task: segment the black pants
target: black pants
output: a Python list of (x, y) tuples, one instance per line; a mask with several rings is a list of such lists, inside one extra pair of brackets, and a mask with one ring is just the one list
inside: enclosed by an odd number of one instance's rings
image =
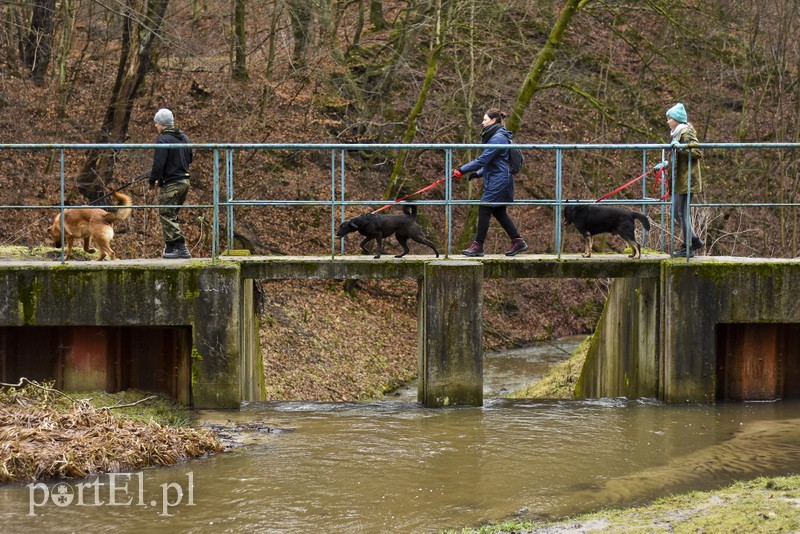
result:
[(520, 236), (514, 223), (508, 215), (506, 210), (507, 206), (489, 206), (479, 205), (477, 231), (475, 239), (478, 243), (483, 244), (487, 236), (492, 214), (511, 239), (519, 238)]

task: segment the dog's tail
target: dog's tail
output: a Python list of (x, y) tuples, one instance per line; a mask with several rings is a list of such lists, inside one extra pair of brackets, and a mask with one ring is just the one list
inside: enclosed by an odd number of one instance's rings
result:
[(415, 205), (403, 205), (402, 208), (403, 213), (415, 220), (416, 219), (417, 211), (417, 206)]
[[(126, 219), (131, 215), (132, 208), (126, 207), (112, 210), (102, 217), (105, 223), (110, 223), (117, 221)], [(132, 204), (131, 199), (128, 195), (116, 191), (112, 193), (115, 199), (119, 202), (121, 206), (129, 206)]]
[(643, 214), (638, 212), (634, 212), (634, 218), (638, 219), (641, 223), (644, 229), (649, 231), (650, 229), (650, 225), (649, 220), (647, 216)]

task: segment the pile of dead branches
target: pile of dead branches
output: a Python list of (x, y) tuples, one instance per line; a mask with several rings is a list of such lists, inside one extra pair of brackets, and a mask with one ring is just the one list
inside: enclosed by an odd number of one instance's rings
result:
[(189, 458), (222, 452), (223, 446), (212, 432), (185, 427), (175, 428), (162, 425), (156, 422), (142, 423), (114, 415), (110, 410), (121, 406), (96, 408), (89, 401), (74, 399), (50, 387), (28, 381), (24, 387), (0, 387), (0, 483), (21, 482), (59, 478), (85, 477), (97, 473), (130, 471), (153, 465), (168, 466)]

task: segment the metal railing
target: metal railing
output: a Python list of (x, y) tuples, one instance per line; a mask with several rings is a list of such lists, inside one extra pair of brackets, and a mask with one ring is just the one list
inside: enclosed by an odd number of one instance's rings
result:
[[(434, 151), (443, 155), (442, 174), (445, 186), (443, 199), (416, 199), (414, 205), (444, 206), (447, 238), (446, 254), (452, 254), (453, 236), (453, 207), (458, 206), (488, 205), (480, 200), (458, 199), (453, 197), (453, 184), (451, 178), (454, 151), (472, 150), (479, 151), (488, 148), (507, 148), (507, 145), (461, 144), (323, 144), (277, 143), (260, 144), (192, 143), (191, 148), (212, 151), (212, 204), (184, 204), (183, 208), (204, 208), (213, 210), (211, 257), (216, 260), (220, 255), (220, 216), (224, 212), (226, 221), (228, 249), (233, 247), (235, 208), (247, 206), (330, 206), (331, 218), (331, 257), (337, 256), (335, 231), (337, 226), (336, 214), (343, 220), (346, 207), (356, 205), (375, 206), (394, 202), (386, 199), (362, 200), (347, 200), (345, 187), (346, 167), (345, 154), (356, 151)], [(330, 198), (314, 200), (282, 199), (239, 199), (235, 194), (234, 152), (251, 150), (272, 151), (330, 151)], [(672, 162), (672, 185), (669, 190), (674, 191), (675, 148), (685, 148), (685, 144), (672, 147), (668, 144), (516, 144), (527, 156), (533, 151), (552, 152), (556, 158), (553, 178), (554, 194), (550, 199), (515, 199), (513, 206), (549, 206), (554, 208), (553, 232), (555, 253), (560, 259), (562, 247), (562, 211), (567, 201), (563, 195), (563, 162), (566, 153), (586, 151), (641, 151), (641, 197), (633, 199), (604, 199), (605, 204), (632, 205), (644, 210), (649, 206), (660, 206), (661, 228), (659, 243), (662, 251), (666, 246), (665, 225), (666, 207), (672, 205), (671, 199), (661, 199), (647, 196), (649, 170), (662, 158)], [(59, 170), (60, 204), (47, 206), (0, 206), (0, 209), (60, 209), (62, 216), (65, 209), (79, 207), (116, 207), (99, 205), (66, 206), (65, 151), (98, 149), (111, 151), (130, 150), (148, 150), (187, 145), (149, 144), (0, 144), (0, 152), (8, 150), (49, 150), (58, 152)], [(751, 149), (800, 149), (800, 143), (700, 143), (697, 148), (730, 150)], [(689, 195), (690, 207), (777, 206), (800, 206), (797, 202), (763, 203), (692, 203)], [(661, 158), (648, 162), (648, 152), (661, 153)], [(133, 205), (132, 208), (158, 208), (163, 206), (155, 205)], [(344, 254), (344, 243), (340, 243), (339, 254)], [(674, 217), (669, 235), (674, 236)], [(665, 194), (665, 187), (662, 183), (661, 195)], [(586, 204), (593, 200), (576, 201)]]

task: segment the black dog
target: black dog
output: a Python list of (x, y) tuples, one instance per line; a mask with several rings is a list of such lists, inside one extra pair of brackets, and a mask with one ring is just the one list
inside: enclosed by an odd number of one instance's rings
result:
[(640, 259), (641, 253), (640, 245), (635, 241), (635, 226), (634, 222), (637, 218), (646, 230), (650, 229), (649, 219), (643, 214), (628, 210), (611, 207), (594, 205), (575, 205), (564, 207), (564, 217), (566, 224), (573, 224), (583, 237), (585, 244), (585, 251), (583, 257), (591, 257), (592, 249), (592, 236), (603, 233), (612, 233), (620, 236), (630, 245), (633, 251), (628, 257)]
[(357, 231), (366, 237), (360, 244), (362, 251), (366, 254), (372, 253), (364, 246), (373, 239), (377, 240), (377, 254), (373, 257), (378, 260), (382, 253), (383, 239), (394, 234), (397, 240), (403, 248), (403, 252), (395, 257), (399, 258), (409, 253), (408, 238), (431, 247), (438, 258), (439, 254), (432, 242), (426, 239), (419, 224), (415, 221), (417, 211), (416, 206), (403, 205), (404, 215), (386, 215), (370, 213), (360, 215), (343, 221), (336, 232), (336, 236), (341, 238), (350, 233)]

